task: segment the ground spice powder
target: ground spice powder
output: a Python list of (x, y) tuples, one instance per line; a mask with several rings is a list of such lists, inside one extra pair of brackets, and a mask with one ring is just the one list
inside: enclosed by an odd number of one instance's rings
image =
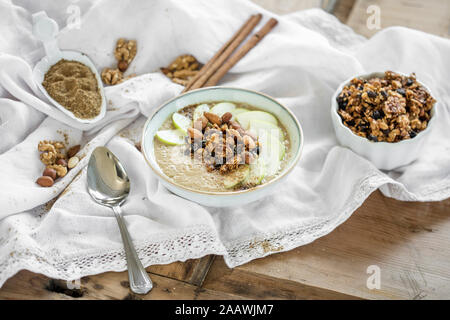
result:
[(48, 72), (46, 73), (42, 84), (51, 97), (65, 108), (73, 113), (75, 117), (83, 119), (90, 119), (99, 115), (101, 110), (102, 98), (95, 74), (85, 65), (77, 61), (70, 61), (62, 59), (50, 68)]

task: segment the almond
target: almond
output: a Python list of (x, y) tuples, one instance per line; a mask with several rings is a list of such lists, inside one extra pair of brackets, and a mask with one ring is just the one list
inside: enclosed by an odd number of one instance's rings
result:
[(72, 147), (67, 151), (67, 157), (70, 158), (71, 158), (76, 155), (79, 151), (81, 147), (80, 145), (76, 145)]
[(194, 128), (190, 127), (188, 129), (188, 133), (191, 138), (195, 140), (202, 140), (203, 136), (202, 132)]
[(43, 176), (39, 178), (38, 178), (36, 182), (39, 185), (43, 187), (50, 187), (54, 184), (54, 180), (51, 177), (47, 176)]
[(54, 180), (56, 179), (57, 175), (56, 170), (55, 170), (52, 168), (46, 168), (43, 173), (43, 174), (41, 175), (50, 177)]
[(217, 124), (215, 125), (221, 126), (222, 122), (221, 118), (217, 115), (213, 113), (208, 112), (204, 112), (204, 116), (213, 124)]

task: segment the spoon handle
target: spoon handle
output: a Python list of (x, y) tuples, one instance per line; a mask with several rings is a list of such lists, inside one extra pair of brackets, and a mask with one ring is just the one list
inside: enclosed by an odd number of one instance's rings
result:
[(122, 212), (120, 206), (114, 206), (113, 209), (118, 223), (122, 238), (124, 246), (126, 257), (129, 277), (130, 287), (133, 292), (139, 294), (146, 294), (151, 290), (153, 286), (152, 282), (142, 264), (136, 252), (122, 215)]

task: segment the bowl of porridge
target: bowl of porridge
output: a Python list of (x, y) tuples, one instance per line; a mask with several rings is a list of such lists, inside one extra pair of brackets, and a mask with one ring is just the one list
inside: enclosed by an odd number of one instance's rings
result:
[(157, 109), (144, 125), (142, 141), (142, 152), (147, 162), (162, 184), (175, 194), (203, 205), (214, 207), (226, 207), (246, 204), (276, 193), (276, 186), (288, 175), (298, 162), (303, 146), (303, 134), (300, 124), (291, 111), (272, 98), (264, 94), (244, 89), (221, 87), (209, 87), (188, 92), (169, 101)]
[(341, 145), (348, 147), (360, 155), (371, 161), (378, 169), (387, 170), (393, 170), (411, 163), (420, 156), (427, 139), (433, 127), (437, 115), (435, 98), (428, 87), (417, 80), (415, 74), (408, 75), (396, 72), (388, 71), (373, 73), (356, 77), (343, 82), (332, 98), (331, 114), (337, 138)]

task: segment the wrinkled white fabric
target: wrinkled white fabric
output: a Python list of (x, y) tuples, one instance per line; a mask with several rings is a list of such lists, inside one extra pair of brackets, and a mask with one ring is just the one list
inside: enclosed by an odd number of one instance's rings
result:
[[(202, 62), (206, 62), (251, 14), (261, 11), (266, 19), (274, 15), (248, 2), (239, 0), (219, 1), (204, 0), (102, 1), (77, 1), (82, 16), (80, 29), (63, 28), (67, 20), (70, 1), (16, 1), (0, 0), (0, 177), (0, 284), (23, 268), (58, 279), (72, 279), (107, 271), (120, 271), (126, 268), (119, 231), (111, 210), (93, 203), (86, 190), (86, 165), (91, 151), (98, 145), (106, 145), (120, 158), (129, 173), (132, 182), (131, 195), (123, 207), (129, 230), (144, 265), (161, 264), (213, 254), (224, 255), (227, 264), (232, 267), (275, 252), (288, 250), (309, 243), (330, 232), (349, 217), (373, 191), (379, 187), (386, 196), (407, 201), (439, 201), (450, 196), (450, 92), (448, 71), (450, 67), (450, 40), (403, 28), (389, 28), (367, 41), (330, 16), (319, 10), (311, 10), (278, 17), (279, 25), (229, 72), (220, 84), (258, 90), (273, 96), (295, 113), (304, 128), (305, 144), (302, 159), (279, 190), (267, 199), (238, 208), (206, 208), (174, 195), (161, 186), (134, 145), (139, 140), (143, 123), (152, 110), (181, 91), (181, 87), (172, 83), (156, 70), (180, 54), (191, 53)], [(363, 73), (388, 69), (409, 73), (413, 72), (433, 89), (438, 101), (439, 115), (429, 143), (418, 161), (396, 172), (382, 173), (364, 158), (337, 144), (330, 118), (330, 98), (342, 80)], [(31, 70), (43, 54), (43, 49), (31, 33), (31, 14), (43, 9), (60, 24), (59, 44), (62, 49), (82, 51), (90, 57), (99, 69), (114, 64), (113, 49), (117, 37), (137, 39), (138, 53), (130, 68), (138, 76), (120, 85), (106, 88), (109, 109), (106, 118), (98, 125), (79, 125), (50, 105), (38, 91), (31, 77)], [(43, 169), (38, 157), (37, 144), (40, 140), (61, 140), (65, 132), (70, 138), (70, 145), (83, 144), (81, 163), (51, 188), (41, 188), (34, 183)], [(48, 212), (48, 203), (64, 190)]]

